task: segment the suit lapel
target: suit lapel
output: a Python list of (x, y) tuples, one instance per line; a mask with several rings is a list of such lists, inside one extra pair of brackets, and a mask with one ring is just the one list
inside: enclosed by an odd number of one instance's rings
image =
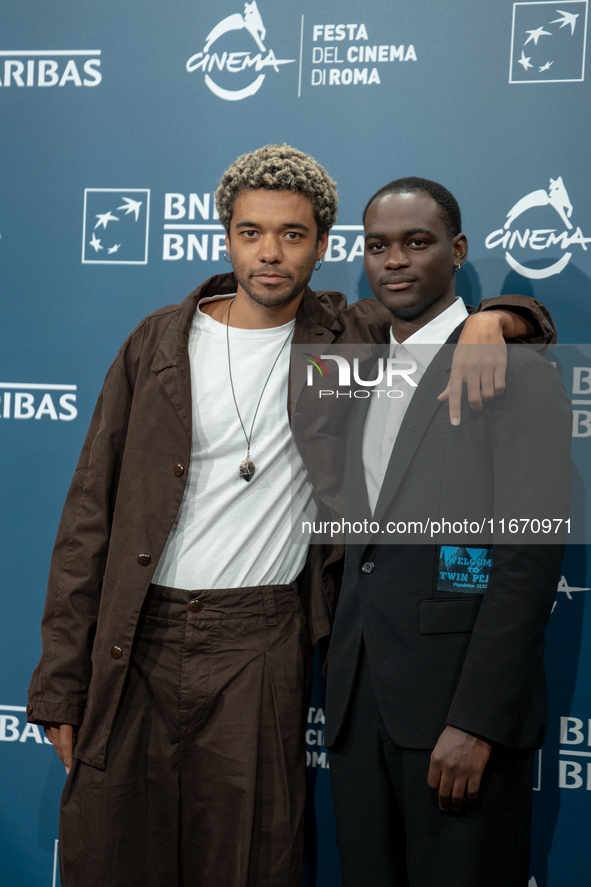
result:
[[(370, 397), (365, 399), (354, 401), (349, 418), (345, 460), (344, 496), (345, 506), (345, 520), (362, 521), (366, 519), (371, 522), (371, 515), (363, 459), (363, 444), (364, 430), (371, 401)], [(353, 508), (350, 517), (347, 511), (347, 503), (352, 503)]]
[(374, 520), (381, 522), (401, 483), (412, 462), (415, 454), (435, 414), (443, 404), (436, 399), (448, 384), (454, 349), (450, 346), (457, 342), (463, 324), (455, 330), (428, 367), (416, 390), (405, 415), (395, 442), (376, 505)]

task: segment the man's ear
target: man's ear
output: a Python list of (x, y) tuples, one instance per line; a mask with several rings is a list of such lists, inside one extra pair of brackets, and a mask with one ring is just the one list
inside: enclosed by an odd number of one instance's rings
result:
[(468, 241), (466, 235), (461, 233), (454, 237), (452, 241), (454, 262), (455, 265), (461, 265), (466, 261), (468, 253)]
[(328, 243), (329, 233), (330, 232), (326, 231), (318, 237), (317, 248), (317, 260), (321, 260), (324, 256), (328, 247)]
[(228, 231), (226, 231), (225, 236), (225, 243), (226, 253), (227, 251), (229, 255), (231, 246), (230, 239)]

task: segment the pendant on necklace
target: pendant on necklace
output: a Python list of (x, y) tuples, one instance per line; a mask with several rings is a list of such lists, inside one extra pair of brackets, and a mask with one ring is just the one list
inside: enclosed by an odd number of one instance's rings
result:
[(240, 469), (239, 474), (246, 482), (250, 482), (254, 474), (256, 469), (254, 463), (247, 458), (240, 463)]

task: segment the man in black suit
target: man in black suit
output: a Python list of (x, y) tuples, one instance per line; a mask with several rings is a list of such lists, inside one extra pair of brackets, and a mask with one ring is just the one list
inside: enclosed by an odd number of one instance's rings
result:
[[(558, 583), (563, 545), (534, 543), (534, 538), (502, 536), (493, 538), (438, 538), (453, 545), (383, 543), (383, 534), (348, 546), (343, 583), (329, 654), (325, 740), (328, 747), (344, 887), (489, 887), (523, 887), (527, 884), (534, 751), (543, 741), (546, 725), (546, 692), (543, 661), (544, 632)], [(436, 399), (449, 378), (453, 347), (469, 314), (455, 294), (455, 275), (468, 255), (458, 203), (445, 188), (428, 180), (412, 178), (394, 181), (372, 197), (365, 211), (365, 266), (371, 289), (392, 316), (391, 355), (414, 362), (418, 387), (405, 391), (405, 401), (368, 398), (362, 420), (353, 418), (345, 485), (345, 515), (397, 526), (403, 518), (449, 515), (463, 517), (566, 517), (570, 438), (570, 405), (554, 367), (526, 348), (509, 359), (507, 394), (475, 413), (468, 410), (450, 426), (446, 405)], [(535, 495), (550, 476), (556, 483), (545, 499)]]

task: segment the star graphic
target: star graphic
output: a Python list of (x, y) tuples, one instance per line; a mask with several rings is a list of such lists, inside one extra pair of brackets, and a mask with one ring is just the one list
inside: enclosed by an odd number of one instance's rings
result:
[(93, 237), (91, 241), (89, 241), (89, 245), (90, 245), (94, 248), (95, 252), (99, 252), (97, 251), (104, 249), (101, 245), (100, 239), (97, 239), (95, 234), (93, 232)]
[(137, 201), (123, 196), (124, 205), (117, 208), (119, 210), (125, 210), (125, 216), (132, 212), (136, 213), (135, 214), (135, 221), (138, 222), (139, 211), (143, 201)]
[(532, 39), (537, 47), (538, 41), (540, 36), (545, 35), (552, 36), (552, 33), (547, 31), (543, 30), (543, 26), (535, 30), (529, 30), (525, 31), (530, 35), (526, 41), (525, 40), (524, 46), (528, 44)]
[(112, 254), (117, 252), (119, 249), (121, 245), (122, 244), (116, 244), (109, 248), (108, 250), (108, 254)]
[(109, 212), (102, 214), (96, 214), (96, 216), (99, 220), (94, 227), (95, 229), (101, 225), (106, 229), (108, 222), (114, 220), (119, 221), (119, 219), (115, 216), (109, 211)]
[(548, 70), (554, 62), (552, 61), (553, 62), (548, 61), (545, 65), (539, 68), (539, 72), (542, 72)]
[(560, 23), (561, 29), (567, 25), (571, 25), (571, 37), (574, 33), (576, 24), (576, 20), (579, 16), (579, 14), (574, 14), (566, 12), (558, 9), (555, 11), (559, 13), (564, 17), (561, 19), (554, 20), (550, 23)]
[(568, 599), (572, 601), (572, 592), (580, 592), (584, 591), (591, 590), (590, 588), (578, 587), (570, 587), (568, 584), (565, 576), (561, 576), (561, 578), (558, 584), (557, 591), (566, 593)]
[(526, 71), (530, 68), (534, 67), (533, 66), (530, 62), (531, 57), (525, 57), (523, 49), (522, 50), (521, 58), (518, 61), (519, 65), (520, 63)]

